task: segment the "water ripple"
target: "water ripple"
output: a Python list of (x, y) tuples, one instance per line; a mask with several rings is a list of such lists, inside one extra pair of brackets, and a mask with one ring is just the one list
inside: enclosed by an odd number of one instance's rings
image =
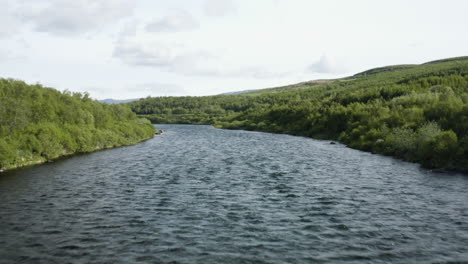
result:
[(138, 145), (103, 151), (62, 160), (44, 165), (5, 173), (0, 176), (0, 263), (468, 263), (468, 179), (467, 175), (432, 173), (415, 165), (380, 156), (349, 149), (341, 145), (299, 137), (254, 132), (221, 130), (206, 126), (160, 125), (167, 133)]

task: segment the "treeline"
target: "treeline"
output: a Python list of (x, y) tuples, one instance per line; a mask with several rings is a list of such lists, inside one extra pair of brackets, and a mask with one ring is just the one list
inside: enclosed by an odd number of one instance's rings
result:
[(171, 97), (151, 98), (129, 104), (136, 113), (149, 117), (154, 123), (179, 123), (212, 124), (220, 128), (242, 129), (291, 134), (324, 139), (338, 140), (354, 148), (397, 157), (406, 160), (420, 163), (426, 167), (451, 169), (468, 172), (468, 61), (464, 57), (408, 67), (380, 68), (347, 78), (330, 81), (320, 85), (315, 84), (302, 89), (293, 89), (275, 93), (268, 89), (240, 95), (201, 97)]
[(139, 118), (126, 105), (111, 105), (103, 104), (91, 99), (88, 94), (62, 92), (39, 85), (28, 85), (24, 82), (10, 79), (0, 79), (0, 170), (38, 163), (79, 152), (90, 152), (96, 150), (131, 144), (153, 137), (155, 130), (154, 126), (147, 120)]

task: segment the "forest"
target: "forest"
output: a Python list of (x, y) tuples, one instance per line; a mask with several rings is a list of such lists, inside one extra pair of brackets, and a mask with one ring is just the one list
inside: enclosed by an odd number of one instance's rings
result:
[(29, 85), (21, 81), (10, 79), (0, 79), (0, 171), (40, 163), (76, 153), (84, 153), (102, 149), (134, 144), (154, 136), (155, 128), (148, 120), (140, 118), (125, 105), (107, 105), (91, 99), (87, 93), (72, 93), (68, 91), (61, 92), (38, 84), (34, 85)]
[(387, 155), (420, 164), (427, 168), (444, 169), (468, 172), (468, 57), (459, 57), (425, 63), (420, 65), (398, 65), (372, 69), (346, 78), (306, 82), (299, 84), (232, 95), (225, 95), (198, 97), (149, 97), (143, 100), (127, 103), (138, 116), (145, 117), (155, 123), (208, 124), (227, 129), (240, 129), (289, 134), (328, 140), (336, 140), (356, 149)]

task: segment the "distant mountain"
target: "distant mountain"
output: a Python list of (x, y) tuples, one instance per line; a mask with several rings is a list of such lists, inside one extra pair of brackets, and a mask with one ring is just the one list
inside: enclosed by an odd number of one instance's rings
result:
[(99, 100), (99, 102), (109, 104), (115, 104), (126, 103), (140, 100), (139, 98), (135, 99), (125, 99), (121, 100), (113, 99), (110, 98), (108, 99)]

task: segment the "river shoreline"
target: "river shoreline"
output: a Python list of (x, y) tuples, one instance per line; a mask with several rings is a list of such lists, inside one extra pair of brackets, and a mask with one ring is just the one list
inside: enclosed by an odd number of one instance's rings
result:
[[(385, 153), (376, 152), (371, 150), (367, 150), (353, 147), (349, 144), (342, 142), (335, 138), (331, 138), (324, 135), (316, 137), (311, 137), (298, 134), (286, 133), (278, 132), (280, 133), (257, 130), (246, 130), (249, 131), (264, 132), (268, 133), (279, 134), (284, 134), (294, 136), (299, 136), (311, 139), (318, 140), (328, 140), (332, 142), (339, 143), (351, 149), (362, 151), (367, 153), (379, 155), (392, 158), (401, 161), (413, 163), (418, 165), (422, 168), (438, 173), (459, 173), (468, 174), (468, 169), (455, 168), (439, 167), (428, 167), (416, 160), (410, 160), (403, 157), (385, 154)], [(219, 127), (214, 126), (217, 128), (233, 130), (238, 130), (240, 129), (235, 129)]]
[[(224, 127), (214, 124), (176, 124), (179, 125), (208, 125), (218, 129), (235, 130), (253, 131), (258, 132), (277, 134), (283, 134), (293, 136), (298, 136), (316, 140), (328, 140), (332, 142), (339, 143), (351, 149), (362, 151), (368, 153), (380, 155), (402, 161), (413, 163), (418, 165), (422, 168), (438, 173), (459, 173), (468, 174), (468, 169), (451, 168), (441, 167), (429, 167), (425, 166), (420, 162), (413, 160), (409, 160), (402, 157), (390, 155), (373, 151), (364, 150), (364, 149), (355, 148), (350, 145), (340, 141), (336, 138), (329, 137), (324, 134), (314, 137), (304, 135), (285, 132), (275, 132), (263, 130), (251, 130), (239, 128), (228, 128)], [(173, 124), (153, 124), (154, 125), (175, 125)]]
[(73, 157), (79, 155), (107, 150), (117, 148), (128, 146), (132, 146), (146, 141), (152, 139), (155, 135), (159, 135), (162, 133), (156, 133), (152, 136), (133, 143), (116, 145), (111, 147), (97, 148), (92, 151), (86, 152), (79, 152), (65, 153), (51, 159), (47, 159), (41, 156), (33, 156), (29, 159), (16, 164), (0, 168), (0, 175), (5, 172), (23, 168), (41, 165), (49, 162), (53, 162), (59, 160)]

